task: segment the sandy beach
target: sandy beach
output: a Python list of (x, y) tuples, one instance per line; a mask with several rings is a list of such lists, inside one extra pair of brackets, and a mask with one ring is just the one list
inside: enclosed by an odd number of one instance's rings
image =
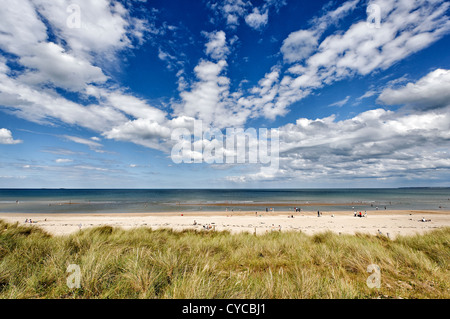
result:
[[(153, 229), (164, 228), (171, 228), (175, 230), (194, 229), (201, 231), (220, 231), (227, 230), (232, 233), (245, 232), (260, 234), (272, 231), (301, 231), (307, 234), (314, 234), (330, 230), (336, 233), (353, 234), (358, 232), (376, 235), (380, 232), (393, 238), (399, 235), (412, 235), (416, 233), (422, 233), (442, 227), (450, 226), (450, 211), (431, 211), (390, 210), (385, 211), (367, 211), (367, 217), (354, 217), (354, 212), (323, 212), (319, 218), (316, 211), (294, 212), (283, 211), (275, 212), (214, 212), (165, 213), (119, 214), (40, 214), (0, 213), (0, 219), (13, 223), (17, 222), (24, 225), (37, 226), (54, 235), (67, 235), (86, 228), (108, 225), (125, 229), (131, 229), (139, 227), (148, 227)], [(33, 223), (25, 223), (25, 219), (31, 219)], [(422, 222), (423, 217), (428, 222)]]

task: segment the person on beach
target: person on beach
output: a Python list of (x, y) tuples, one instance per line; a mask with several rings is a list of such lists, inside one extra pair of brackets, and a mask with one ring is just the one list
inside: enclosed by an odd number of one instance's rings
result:
[(318, 209), (317, 215), (318, 213), (318, 217), (320, 217), (320, 211)]

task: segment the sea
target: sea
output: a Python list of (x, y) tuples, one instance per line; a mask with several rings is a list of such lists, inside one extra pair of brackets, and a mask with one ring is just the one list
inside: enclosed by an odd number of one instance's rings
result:
[(337, 189), (0, 189), (0, 213), (80, 213), (90, 214), (99, 213), (151, 213), (209, 211), (260, 211), (294, 211), (296, 207), (302, 211), (347, 211), (418, 210), (450, 210), (450, 188), (399, 188), (347, 189)]

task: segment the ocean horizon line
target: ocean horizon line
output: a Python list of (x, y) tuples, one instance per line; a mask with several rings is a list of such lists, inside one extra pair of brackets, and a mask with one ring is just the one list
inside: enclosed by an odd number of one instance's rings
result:
[(362, 190), (403, 189), (450, 189), (450, 186), (412, 186), (408, 187), (324, 187), (302, 188), (285, 187), (269, 188), (253, 188), (249, 187), (245, 188), (232, 188), (228, 187), (220, 188), (157, 188), (76, 188), (54, 187), (26, 187), (4, 188), (0, 188), (0, 191), (5, 190), (325, 190), (329, 189), (336, 190), (342, 189), (343, 190)]

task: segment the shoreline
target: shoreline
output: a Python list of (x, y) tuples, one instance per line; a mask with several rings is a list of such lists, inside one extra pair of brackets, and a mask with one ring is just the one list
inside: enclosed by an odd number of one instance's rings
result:
[[(226, 215), (245, 216), (254, 216), (256, 212), (258, 215), (271, 216), (292, 215), (296, 216), (303, 215), (312, 215), (317, 216), (317, 210), (303, 210), (300, 212), (294, 212), (293, 210), (267, 211), (259, 210), (219, 211), (213, 210), (209, 211), (205, 210), (193, 211), (186, 211), (180, 210), (178, 211), (140, 212), (107, 212), (65, 213), (35, 212), (30, 213), (24, 212), (0, 212), (0, 219), (2, 215), (9, 216), (13, 215), (22, 217), (31, 215), (44, 216), (119, 216), (180, 216), (180, 214), (192, 216), (222, 216)], [(450, 210), (438, 209), (411, 209), (363, 210), (356, 209), (352, 210), (320, 210), (321, 213), (326, 214), (343, 215), (347, 216), (352, 215), (354, 211), (361, 212), (365, 211), (372, 216), (378, 215), (409, 214), (420, 214), (443, 215), (450, 214)]]
[[(127, 229), (146, 227), (154, 229), (167, 228), (177, 230), (192, 229), (200, 231), (205, 230), (204, 226), (208, 226), (217, 231), (225, 230), (234, 233), (246, 232), (258, 234), (262, 234), (273, 231), (301, 231), (307, 234), (314, 234), (329, 231), (345, 234), (365, 233), (375, 235), (381, 233), (393, 238), (399, 235), (408, 235), (419, 234), (443, 227), (450, 227), (450, 210), (375, 210), (367, 211), (368, 217), (354, 217), (353, 212), (345, 211), (322, 211), (322, 217), (317, 217), (317, 211), (309, 211), (295, 212), (289, 211), (269, 212), (243, 211), (232, 212), (202, 211), (191, 212), (131, 213), (90, 213), (82, 214), (68, 213), (60, 214), (38, 213), (29, 214), (25, 213), (0, 213), (0, 219), (12, 223), (18, 222), (20, 225), (40, 227), (54, 236), (69, 235), (82, 229), (104, 226), (109, 226)], [(25, 223), (25, 219), (31, 219), (36, 223)], [(431, 221), (421, 222), (422, 217)]]

